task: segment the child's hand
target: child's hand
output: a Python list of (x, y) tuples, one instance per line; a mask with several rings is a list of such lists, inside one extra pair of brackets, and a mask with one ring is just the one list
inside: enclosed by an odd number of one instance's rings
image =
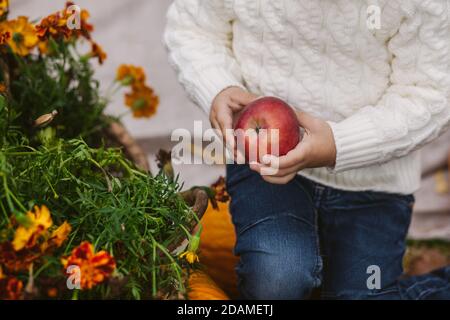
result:
[(276, 174), (263, 176), (264, 181), (276, 184), (285, 184), (293, 180), (299, 171), (306, 168), (329, 167), (334, 167), (336, 160), (336, 147), (332, 130), (328, 123), (322, 120), (300, 112), (297, 115), (301, 126), (305, 129), (305, 133), (303, 139), (296, 148), (291, 151), (286, 155), (281, 157), (269, 156), (267, 155), (263, 157), (262, 161), (265, 164), (251, 164), (251, 169), (260, 173), (265, 167), (277, 170), (268, 170), (265, 172), (272, 171), (278, 172)]
[(247, 105), (256, 99), (257, 99), (257, 96), (244, 90), (239, 87), (229, 87), (218, 94), (215, 98), (213, 102), (210, 114), (210, 121), (213, 128), (220, 131), (225, 142), (230, 149), (230, 150), (234, 150), (234, 136), (227, 140), (226, 129), (233, 129), (233, 115), (243, 109)]

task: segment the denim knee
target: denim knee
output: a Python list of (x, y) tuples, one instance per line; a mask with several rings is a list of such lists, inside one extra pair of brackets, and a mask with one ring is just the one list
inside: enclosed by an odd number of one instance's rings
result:
[(292, 256), (288, 257), (281, 255), (276, 256), (268, 254), (261, 253), (251, 257), (250, 259), (242, 259), (237, 268), (237, 272), (239, 277), (239, 289), (243, 299), (262, 300), (296, 300), (307, 299), (310, 297), (312, 290), (320, 285), (319, 272), (320, 266), (316, 265), (319, 261), (296, 261), (292, 259)]
[(322, 260), (319, 253), (318, 240), (315, 231), (315, 227), (287, 213), (280, 213), (275, 217), (269, 217), (252, 225), (243, 232), (239, 233), (235, 250), (240, 257), (240, 261), (237, 270), (239, 281), (239, 287), (243, 298), (250, 299), (280, 299), (293, 300), (309, 298), (312, 290), (320, 285), (320, 277), (322, 269)]

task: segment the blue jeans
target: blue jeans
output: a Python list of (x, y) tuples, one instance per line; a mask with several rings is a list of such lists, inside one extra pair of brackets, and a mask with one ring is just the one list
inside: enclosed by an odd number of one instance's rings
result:
[(322, 299), (450, 299), (450, 266), (427, 275), (402, 279), (402, 261), (405, 250), (405, 241), (410, 222), (414, 199), (413, 195), (401, 195), (373, 192), (352, 192), (339, 190), (321, 185), (299, 176), (287, 185), (276, 185), (267, 183), (247, 166), (229, 165), (227, 169), (227, 188), (232, 198), (231, 213), (237, 236), (235, 254), (241, 258), (236, 270), (239, 278), (239, 289), (243, 299), (309, 299), (313, 291), (320, 287)]

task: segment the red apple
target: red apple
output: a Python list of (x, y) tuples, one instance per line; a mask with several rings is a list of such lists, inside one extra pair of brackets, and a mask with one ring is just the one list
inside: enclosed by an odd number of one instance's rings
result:
[[(285, 155), (297, 146), (301, 140), (300, 124), (294, 111), (287, 103), (280, 99), (273, 97), (263, 97), (249, 104), (239, 115), (234, 127), (235, 130), (242, 129), (241, 131), (236, 131), (236, 140), (239, 151), (243, 152), (243, 146), (245, 146), (245, 157), (246, 161), (259, 161), (260, 157), (266, 154), (281, 156)], [(272, 135), (272, 129), (278, 129), (278, 141), (272, 141), (277, 137)], [(248, 133), (248, 129), (254, 130), (251, 136), (242, 134), (243, 130)], [(257, 159), (253, 159), (256, 154)]]

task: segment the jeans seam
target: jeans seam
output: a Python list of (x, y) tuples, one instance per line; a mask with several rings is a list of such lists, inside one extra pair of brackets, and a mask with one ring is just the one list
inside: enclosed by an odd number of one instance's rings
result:
[(301, 221), (309, 226), (314, 228), (317, 233), (316, 226), (307, 220), (303, 218), (297, 216), (289, 211), (284, 211), (282, 212), (277, 214), (273, 214), (257, 220), (247, 225), (240, 230), (237, 234), (237, 235), (241, 235), (248, 230), (256, 225), (269, 220), (273, 220), (279, 217), (283, 216), (290, 217), (297, 220)]
[(416, 300), (421, 300), (427, 296), (427, 295), (441, 291), (445, 289), (446, 289), (450, 288), (450, 284), (447, 284), (446, 286), (439, 288), (430, 288), (425, 290), (419, 294)]
[(315, 278), (314, 280), (316, 288), (320, 286), (322, 281), (321, 280), (321, 275), (323, 264), (321, 255), (319, 234), (318, 221), (319, 219), (318, 214), (318, 210), (314, 209), (315, 219), (315, 224), (314, 228), (315, 232), (316, 248), (315, 247), (316, 261), (314, 271), (313, 273)]
[(314, 206), (314, 200), (308, 191), (300, 181), (294, 180), (294, 182), (304, 193), (308, 198), (308, 199), (313, 206)]
[(397, 293), (399, 291), (398, 288), (389, 288), (385, 289), (382, 289), (374, 291), (375, 290), (369, 290), (369, 296), (377, 296), (384, 295), (390, 293)]
[(416, 288), (416, 287), (424, 285), (428, 283), (433, 280), (435, 279), (424, 279), (423, 281), (419, 281), (415, 283), (409, 287), (405, 290), (408, 295), (411, 290)]
[(237, 231), (237, 236), (239, 236), (253, 227), (265, 221), (273, 219), (275, 217), (272, 215), (260, 219), (247, 225), (244, 227), (238, 233)]

